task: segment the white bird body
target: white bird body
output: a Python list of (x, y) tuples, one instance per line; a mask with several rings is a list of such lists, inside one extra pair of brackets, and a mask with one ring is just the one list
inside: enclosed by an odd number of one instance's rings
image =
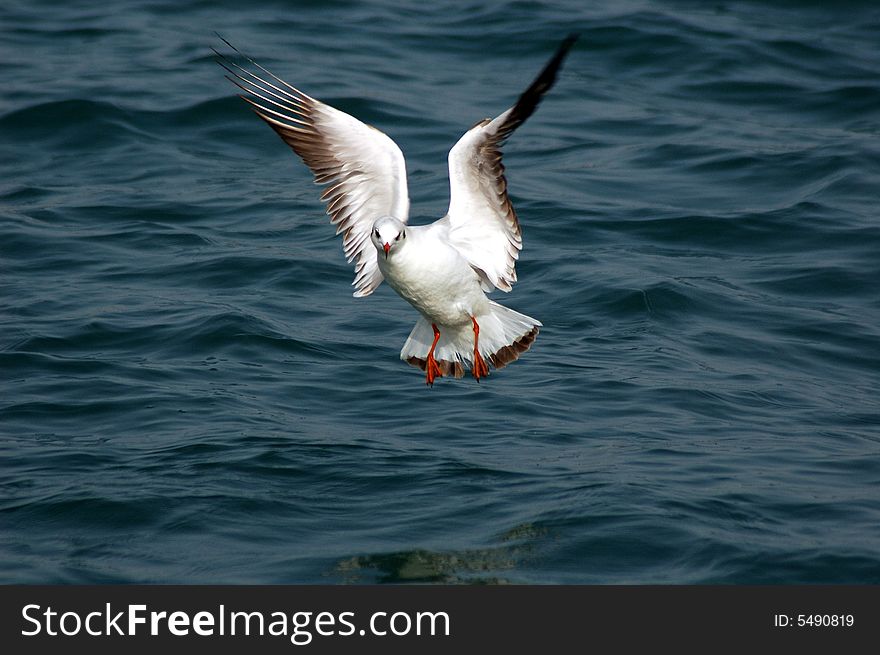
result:
[[(439, 221), (426, 226), (411, 226), (406, 228), (406, 238), (395, 244), (389, 249), (388, 258), (378, 252), (378, 266), (388, 284), (428, 320), (448, 327), (471, 326), (471, 316), (485, 313), (489, 303), (480, 283), (480, 278), (464, 257), (448, 240), (448, 226)], [(381, 228), (383, 221), (377, 221), (376, 227)]]
[(356, 262), (355, 297), (367, 296), (385, 281), (422, 315), (401, 350), (401, 359), (424, 370), (429, 386), (441, 375), (462, 376), (467, 366), (477, 380), (489, 374), (487, 359), (498, 369), (517, 359), (535, 341), (541, 322), (491, 301), (485, 294), (494, 289), (509, 292), (517, 279), (515, 265), (522, 247), (521, 228), (508, 196), (500, 148), (506, 138), (531, 115), (545, 92), (553, 85), (558, 69), (576, 37), (570, 35), (515, 105), (492, 120), (484, 119), (467, 131), (449, 152), (450, 203), (446, 215), (428, 226), (408, 226), (409, 208), (405, 162), (400, 149), (387, 135), (347, 114), (302, 93), (248, 58), (249, 62), (268, 75), (270, 81), (217, 53), (221, 65), (233, 76), (228, 78), (248, 95), (241, 95), (312, 170), (318, 183), (329, 185), (322, 195), (350, 262)]

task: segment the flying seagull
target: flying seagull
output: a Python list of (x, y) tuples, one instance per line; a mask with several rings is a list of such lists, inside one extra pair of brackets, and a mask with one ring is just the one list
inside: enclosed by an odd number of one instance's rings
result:
[(219, 37), (246, 62), (244, 66), (213, 49), (229, 80), (242, 91), (239, 95), (288, 144), (314, 173), (316, 183), (328, 186), (321, 195), (337, 234), (343, 234), (343, 248), (349, 262), (355, 262), (354, 297), (369, 296), (384, 280), (421, 314), (400, 353), (401, 359), (425, 371), (428, 386), (441, 376), (463, 377), (466, 366), (477, 380), (489, 374), (488, 360), (498, 370), (520, 357), (535, 340), (542, 323), (490, 300), (485, 294), (495, 289), (508, 292), (517, 279), (515, 268), (522, 247), (521, 226), (508, 196), (501, 156), (501, 145), (534, 111), (544, 94), (552, 87), (561, 64), (578, 36), (572, 35), (563, 40), (553, 57), (513, 106), (496, 117), (478, 122), (460, 138), (448, 154), (450, 201), (446, 215), (427, 226), (408, 226), (410, 205), (404, 156), (398, 146), (384, 133), (339, 110), (309, 96), (279, 78)]

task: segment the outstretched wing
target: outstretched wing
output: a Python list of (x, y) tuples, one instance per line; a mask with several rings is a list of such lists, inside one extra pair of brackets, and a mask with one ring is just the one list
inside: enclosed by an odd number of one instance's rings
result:
[[(215, 51), (220, 64), (230, 74), (226, 77), (245, 93), (239, 95), (251, 105), (259, 117), (269, 124), (312, 170), (316, 183), (328, 186), (321, 195), (337, 234), (342, 234), (344, 251), (349, 262), (355, 262), (355, 297), (369, 296), (381, 283), (384, 278), (378, 268), (376, 251), (370, 240), (370, 231), (375, 220), (383, 216), (393, 216), (406, 223), (408, 219), (409, 201), (404, 157), (400, 149), (387, 135), (347, 114), (310, 97), (277, 77), (248, 57), (244, 57), (262, 76)], [(241, 55), (229, 42), (223, 39), (227, 45)]]
[(516, 278), (515, 265), (522, 247), (521, 228), (507, 193), (507, 183), (501, 158), (501, 146), (514, 130), (532, 114), (543, 96), (553, 86), (559, 67), (578, 36), (572, 35), (564, 40), (553, 57), (513, 107), (492, 120), (485, 119), (466, 132), (450, 151), (448, 157), (450, 185), (450, 203), (446, 219), (450, 229), (450, 240), (472, 265), (481, 271), (491, 284), (504, 291), (509, 291)]

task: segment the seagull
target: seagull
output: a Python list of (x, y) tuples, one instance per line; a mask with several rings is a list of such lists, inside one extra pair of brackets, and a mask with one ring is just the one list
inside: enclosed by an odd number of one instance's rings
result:
[(410, 205), (404, 156), (396, 143), (383, 132), (294, 88), (217, 35), (237, 56), (238, 62), (212, 48), (227, 77), (242, 92), (238, 95), (293, 149), (314, 174), (316, 184), (326, 185), (321, 197), (337, 234), (342, 234), (344, 254), (355, 267), (355, 298), (372, 294), (384, 280), (421, 314), (400, 352), (401, 359), (425, 372), (427, 386), (442, 376), (462, 377), (467, 367), (477, 381), (489, 374), (489, 362), (498, 370), (520, 357), (534, 343), (542, 323), (490, 300), (486, 294), (496, 289), (508, 293), (517, 279), (515, 268), (522, 246), (521, 226), (509, 198), (500, 146), (532, 114), (545, 93), (552, 87), (562, 63), (578, 36), (573, 34), (564, 39), (547, 64), (513, 106), (493, 119), (482, 119), (466, 132), (448, 152), (450, 200), (446, 215), (428, 225), (408, 225)]

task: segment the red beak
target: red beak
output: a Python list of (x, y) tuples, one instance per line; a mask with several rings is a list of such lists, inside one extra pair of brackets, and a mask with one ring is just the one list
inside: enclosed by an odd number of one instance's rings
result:
[(391, 247), (390, 243), (385, 243), (383, 246), (385, 254), (386, 260)]

